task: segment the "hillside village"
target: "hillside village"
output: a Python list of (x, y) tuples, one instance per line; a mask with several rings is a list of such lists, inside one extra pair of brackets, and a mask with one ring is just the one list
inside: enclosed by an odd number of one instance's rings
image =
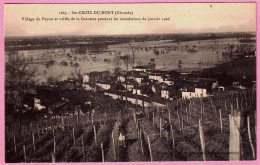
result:
[(98, 97), (106, 97), (118, 100), (127, 100), (127, 101), (145, 108), (151, 106), (165, 106), (167, 102), (180, 99), (202, 98), (212, 96), (215, 92), (227, 91), (244, 90), (248, 88), (255, 88), (255, 81), (245, 77), (238, 78), (234, 78), (230, 76), (224, 75), (214, 78), (208, 78), (196, 72), (188, 73), (180, 73), (173, 70), (171, 71), (165, 71), (152, 69), (148, 66), (136, 66), (131, 71), (123, 72), (117, 76), (107, 71), (85, 73), (80, 75), (79, 78), (69, 78), (66, 80), (56, 82), (52, 84), (38, 86), (34, 89), (27, 92), (24, 111), (35, 109), (36, 110), (45, 110), (50, 113), (54, 113), (54, 109), (63, 113), (63, 110), (68, 110), (68, 114), (72, 108), (74, 111), (79, 110), (84, 113), (96, 108), (95, 103)]

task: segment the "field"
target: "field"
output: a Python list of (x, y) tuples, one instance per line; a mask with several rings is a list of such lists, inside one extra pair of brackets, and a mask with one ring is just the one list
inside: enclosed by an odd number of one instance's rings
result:
[[(105, 97), (100, 97), (100, 102), (109, 100), (110, 103), (105, 110), (96, 109), (94, 113), (75, 113), (63, 114), (59, 116), (45, 115), (36, 115), (35, 117), (23, 118), (22, 126), (20, 130), (17, 121), (13, 122), (7, 119), (6, 126), (6, 157), (6, 162), (111, 162), (140, 161), (191, 161), (214, 160), (229, 160), (230, 132), (230, 114), (234, 114), (237, 111), (245, 113), (248, 120), (246, 124), (241, 123), (241, 146), (242, 150), (240, 154), (243, 160), (251, 160), (255, 159), (256, 143), (256, 123), (255, 119), (256, 105), (256, 95), (255, 90), (247, 90), (242, 92), (230, 91), (214, 93), (211, 97), (201, 99), (179, 100), (170, 102), (164, 107), (157, 108), (152, 106), (143, 108), (130, 104), (128, 108), (125, 108), (125, 103), (119, 100), (115, 100)], [(118, 125), (121, 124), (123, 130), (126, 136), (126, 146), (124, 147), (118, 140), (119, 134)]]

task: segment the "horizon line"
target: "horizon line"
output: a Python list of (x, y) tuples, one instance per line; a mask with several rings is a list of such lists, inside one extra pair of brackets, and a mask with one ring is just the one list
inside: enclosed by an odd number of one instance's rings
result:
[(169, 33), (149, 33), (131, 34), (61, 34), (55, 35), (55, 34), (37, 35), (19, 36), (20, 35), (12, 36), (4, 36), (4, 38), (13, 38), (22, 37), (20, 38), (29, 37), (58, 37), (73, 36), (78, 37), (83, 36), (81, 37), (92, 36), (100, 37), (103, 36), (128, 36), (145, 35), (162, 35), (179, 34), (205, 34), (210, 33), (214, 34), (229, 33), (256, 33), (256, 31), (236, 31), (230, 32), (232, 31), (227, 31), (225, 32), (187, 32)]

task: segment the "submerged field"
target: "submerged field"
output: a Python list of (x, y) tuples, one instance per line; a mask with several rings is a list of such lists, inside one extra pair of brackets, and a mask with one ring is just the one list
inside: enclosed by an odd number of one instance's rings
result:
[[(33, 50), (18, 51), (18, 55), (28, 60), (33, 59), (34, 65), (38, 67), (38, 74), (37, 79), (44, 82), (49, 77), (56, 77), (62, 73), (64, 79), (70, 76), (72, 71), (80, 69), (82, 73), (87, 73), (93, 71), (101, 71), (108, 70), (113, 71), (113, 60), (116, 53), (122, 55), (130, 54), (129, 55), (135, 54), (135, 66), (140, 65), (147, 65), (153, 58), (157, 69), (167, 70), (188, 71), (195, 71), (213, 67), (217, 64), (229, 61), (231, 60), (231, 58), (222, 56), (221, 52), (227, 48), (228, 44), (238, 45), (240, 43), (234, 38), (225, 38), (227, 39), (206, 40), (182, 42), (177, 43), (170, 40), (138, 42), (131, 42), (131, 44), (121, 44), (111, 45), (106, 49), (94, 52), (95, 51), (88, 51), (84, 54), (80, 54), (76, 53), (75, 48), (65, 48)], [(54, 65), (46, 66), (46, 61), (55, 60)], [(66, 61), (70, 65), (66, 66), (60, 65), (60, 61)], [(197, 51), (192, 53), (186, 51), (190, 49), (193, 49)], [(74, 64), (78, 63), (79, 67), (71, 66), (70, 63)], [(5, 55), (5, 60), (8, 61), (7, 51)], [(68, 54), (72, 55), (72, 58), (68, 57)], [(157, 55), (155, 50), (159, 52)], [(125, 66), (120, 66), (124, 69)]]

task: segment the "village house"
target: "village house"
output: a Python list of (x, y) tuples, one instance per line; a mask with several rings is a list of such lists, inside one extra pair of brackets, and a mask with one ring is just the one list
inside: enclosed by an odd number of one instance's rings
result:
[(141, 88), (137, 87), (138, 88), (133, 88), (133, 94), (142, 95)]
[(90, 73), (83, 74), (83, 83), (93, 83), (98, 81), (105, 80), (109, 78), (109, 72), (107, 71), (103, 71), (99, 72), (95, 71), (94, 72), (90, 72)]
[(138, 86), (138, 84), (135, 80), (131, 79), (129, 79), (122, 83), (122, 85), (125, 86), (123, 87), (129, 91), (133, 91), (131, 90), (136, 86)]
[(205, 88), (193, 88), (195, 89), (184, 91), (182, 91), (182, 98), (185, 99), (189, 99), (195, 97), (199, 98), (203, 97), (207, 97), (207, 89)]
[(147, 66), (137, 66), (133, 68), (134, 71), (141, 72), (146, 72), (148, 68)]
[(172, 86), (169, 86), (161, 90), (161, 97), (166, 99), (170, 99), (177, 98), (178, 94), (177, 91), (178, 93), (178, 89), (176, 87)]
[(163, 75), (161, 74), (153, 73), (148, 76), (150, 80), (157, 80), (159, 82), (163, 82)]

